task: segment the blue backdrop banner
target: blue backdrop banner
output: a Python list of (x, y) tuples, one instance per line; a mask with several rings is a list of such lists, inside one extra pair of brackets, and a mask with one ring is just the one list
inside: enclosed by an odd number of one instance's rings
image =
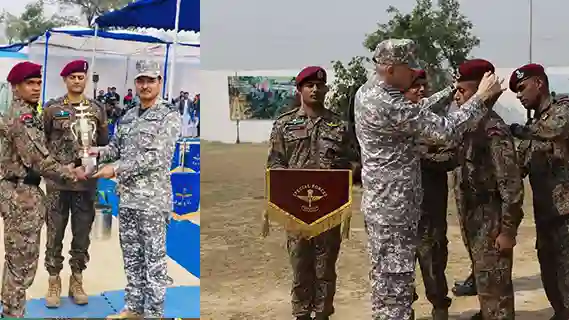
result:
[(171, 170), (181, 171), (186, 172), (200, 172), (200, 138), (181, 138), (177, 143), (172, 162)]

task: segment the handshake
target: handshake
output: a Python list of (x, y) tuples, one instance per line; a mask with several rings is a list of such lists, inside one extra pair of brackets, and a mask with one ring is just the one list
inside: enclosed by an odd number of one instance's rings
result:
[(87, 180), (91, 178), (102, 178), (111, 179), (116, 177), (115, 167), (111, 165), (107, 165), (97, 170), (96, 167), (96, 158), (99, 156), (101, 149), (100, 147), (91, 147), (88, 152), (91, 159), (92, 156), (93, 163), (84, 164), (76, 167), (74, 163), (69, 164), (67, 167), (71, 173), (75, 176), (74, 181), (82, 181)]

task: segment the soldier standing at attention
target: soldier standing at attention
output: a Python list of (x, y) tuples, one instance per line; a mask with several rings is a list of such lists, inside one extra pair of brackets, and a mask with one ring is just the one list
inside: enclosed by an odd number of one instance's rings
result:
[(420, 159), (417, 152), (417, 141), (424, 141), (429, 144), (442, 145), (460, 138), (472, 122), (477, 123), (489, 110), (483, 103), (503, 91), (496, 75), (488, 73), (484, 78), (477, 93), (461, 109), (450, 112), (443, 118), (432, 111), (434, 106), (451, 99), (454, 93), (453, 86), (445, 89), (416, 104), (411, 104), (402, 94), (409, 89), (416, 78), (415, 45), (411, 39), (389, 39), (378, 44), (374, 54), (376, 73), (357, 91), (355, 105), (355, 116), (356, 134), (361, 146), (363, 192), (361, 209), (364, 215), (371, 262), (372, 312), (374, 320), (414, 320), (412, 305), (414, 297), (415, 265), (417, 246), (418, 225), (421, 215), (422, 196)]
[(136, 91), (140, 96), (140, 105), (127, 111), (120, 121), (115, 134), (107, 147), (94, 148), (93, 152), (98, 152), (101, 161), (108, 161), (113, 163), (103, 167), (93, 176), (97, 178), (116, 178), (120, 197), (119, 222), (119, 234), (127, 282), (124, 308), (120, 314), (109, 316), (109, 318), (163, 318), (166, 287), (173, 282), (167, 273), (166, 238), (166, 228), (172, 209), (172, 189), (170, 179), (170, 167), (177, 140), (180, 136), (182, 120), (179, 112), (159, 97), (162, 84), (159, 64), (153, 61), (137, 61), (138, 73), (135, 78)]
[(39, 186), (42, 176), (51, 179), (74, 181), (86, 178), (81, 168), (73, 169), (73, 164), (65, 166), (56, 161), (49, 153), (45, 143), (41, 119), (37, 112), (37, 105), (41, 90), (41, 66), (30, 62), (22, 62), (15, 65), (8, 74), (7, 81), (11, 84), (14, 95), (8, 112), (0, 118), (0, 213), (4, 221), (4, 235), (5, 257), (3, 272), (1, 297), (3, 307), (2, 318), (23, 318), (25, 313), (26, 291), (32, 284), (37, 270), (40, 246), (40, 233), (46, 217), (44, 194)]
[[(481, 310), (471, 319), (488, 320), (510, 320), (515, 318), (514, 307), (514, 295), (512, 281), (513, 249), (516, 243), (517, 231), (523, 217), (522, 207), (524, 191), (513, 138), (508, 127), (503, 120), (495, 111), (491, 111), (480, 123), (467, 132), (457, 151), (459, 166), (454, 173), (454, 186), (460, 226), (472, 263)], [(486, 60), (475, 59), (467, 61), (459, 66), (459, 75), (455, 99), (459, 108), (463, 108), (465, 102), (477, 91), (480, 82), (486, 72), (494, 72), (494, 66)], [(486, 103), (490, 109), (498, 97)]]
[[(270, 146), (267, 167), (271, 169), (281, 168), (300, 169), (351, 169), (349, 133), (340, 116), (325, 108), (324, 101), (328, 88), (326, 84), (326, 73), (323, 68), (312, 66), (302, 70), (296, 77), (296, 83), (301, 105), (279, 116), (273, 126), (270, 138)], [(341, 227), (337, 226), (311, 239), (305, 239), (291, 233), (287, 234), (287, 246), (293, 273), (292, 296), (292, 314), (299, 320), (310, 320), (314, 311), (317, 320), (327, 320), (334, 312), (333, 301), (336, 289), (336, 265), (341, 243)]]
[[(421, 168), (423, 193), (422, 212), (418, 227), (420, 242), (417, 250), (417, 254), (427, 298), (433, 307), (431, 314), (434, 320), (447, 320), (451, 300), (448, 296), (448, 287), (445, 272), (447, 266), (448, 256), (447, 222), (448, 186), (448, 172), (456, 167), (453, 151), (441, 147), (419, 144), (419, 150), (421, 157)], [(413, 103), (417, 103), (428, 95), (428, 84), (425, 70), (418, 70), (416, 79), (413, 84), (405, 93), (405, 97)], [(442, 109), (438, 114), (442, 115), (449, 111)]]
[[(95, 206), (97, 186), (97, 179), (91, 179), (84, 181), (69, 183), (63, 183), (56, 181), (46, 181), (48, 210), (46, 222), (47, 228), (47, 235), (45, 267), (49, 274), (49, 284), (46, 299), (46, 307), (51, 308), (60, 307), (61, 285), (60, 273), (63, 267), (64, 258), (62, 255), (64, 235), (71, 212), (71, 227), (73, 238), (71, 245), (69, 265), (72, 273), (69, 282), (69, 297), (78, 305), (88, 304), (88, 297), (83, 288), (82, 273), (86, 268), (89, 258), (90, 233), (95, 214)], [(86, 111), (94, 115), (92, 119), (96, 125), (95, 135), (93, 145), (103, 146), (108, 143), (108, 130), (106, 114), (103, 108), (94, 100), (86, 98), (83, 94), (87, 81), (88, 62), (81, 60), (77, 60), (69, 63), (63, 68), (60, 74), (67, 88), (67, 94), (60, 98), (49, 101), (44, 108), (43, 121), (47, 144), (49, 150), (56, 160), (64, 164), (74, 163), (77, 167), (81, 165), (79, 141), (74, 138), (71, 125), (76, 118), (76, 107), (83, 104), (91, 107)]]
[(529, 180), (533, 193), (533, 203), (537, 237), (536, 245), (543, 286), (555, 314), (552, 320), (564, 320), (569, 319), (569, 157), (569, 100), (565, 98), (557, 98), (554, 103), (550, 95), (548, 78), (542, 65), (530, 64), (519, 68), (512, 73), (510, 80), (510, 89), (517, 94), (517, 97), (526, 109), (536, 111), (533, 120), (526, 125), (512, 124), (510, 128), (515, 137), (522, 139), (518, 151), (523, 177), (529, 174)]

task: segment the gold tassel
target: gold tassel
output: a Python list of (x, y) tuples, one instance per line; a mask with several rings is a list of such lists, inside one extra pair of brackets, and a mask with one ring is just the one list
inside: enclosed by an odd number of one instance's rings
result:
[(266, 238), (269, 235), (270, 231), (270, 227), (269, 216), (267, 210), (264, 210), (263, 215), (263, 223), (262, 227), (261, 236), (262, 238)]
[(349, 239), (350, 234), (350, 230), (351, 216), (348, 216), (344, 221), (342, 227), (341, 234), (342, 232), (342, 238), (345, 239)]

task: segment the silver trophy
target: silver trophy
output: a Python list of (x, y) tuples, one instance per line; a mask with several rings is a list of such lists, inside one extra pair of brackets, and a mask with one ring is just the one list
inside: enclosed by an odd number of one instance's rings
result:
[(74, 137), (80, 144), (80, 153), (82, 165), (85, 169), (86, 174), (90, 174), (95, 172), (97, 167), (97, 157), (90, 155), (89, 151), (95, 138), (97, 128), (96, 123), (91, 119), (96, 115), (86, 111), (91, 107), (88, 105), (84, 105), (82, 102), (79, 106), (75, 107), (76, 113), (76, 120), (71, 123), (71, 130)]

